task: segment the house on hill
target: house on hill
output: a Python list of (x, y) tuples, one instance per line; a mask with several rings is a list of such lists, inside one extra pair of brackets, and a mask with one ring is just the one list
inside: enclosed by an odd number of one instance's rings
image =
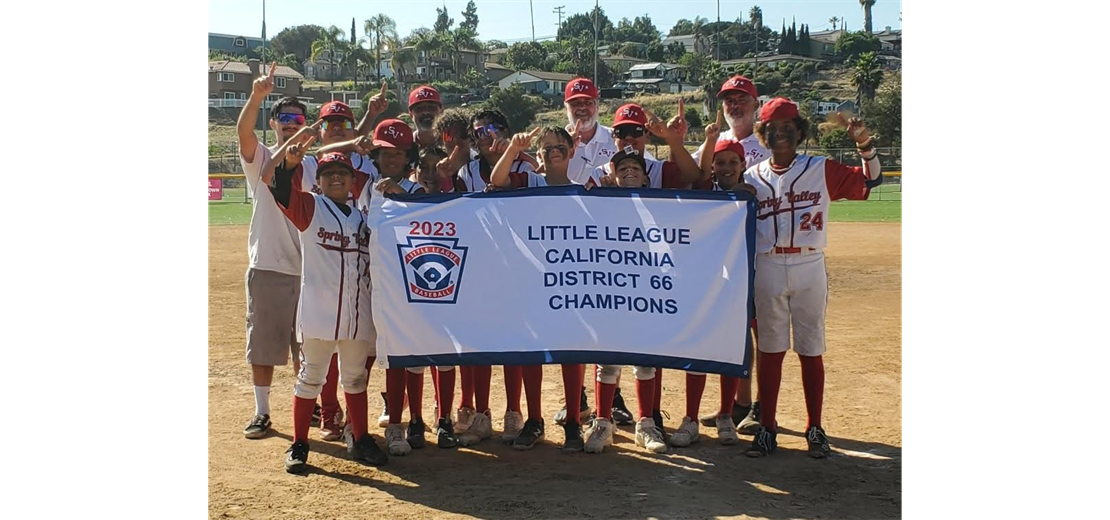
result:
[(517, 71), (501, 79), (498, 83), (499, 88), (505, 89), (515, 84), (521, 85), (526, 92), (547, 97), (562, 99), (564, 95), (566, 84), (577, 76), (568, 74), (529, 70), (530, 71)]
[(254, 49), (263, 45), (263, 40), (259, 38), (236, 35), (231, 35), (215, 33), (208, 33), (209, 43), (209, 51), (215, 51), (230, 55), (244, 56)]
[(615, 75), (622, 76), (629, 71), (633, 66), (643, 64), (647, 62), (647, 60), (629, 56), (619, 55), (605, 56), (600, 58), (609, 68)]
[[(245, 63), (225, 60), (209, 61), (208, 96), (210, 106), (242, 106), (251, 93), (253, 81), (260, 75), (261, 62), (253, 58)], [(286, 96), (298, 97), (301, 93), (301, 85), (305, 77), (290, 67), (279, 65), (275, 72), (273, 93), (269, 96), (268, 101), (274, 101)]]
[(496, 62), (487, 62), (484, 64), (486, 80), (490, 83), (499, 83), (504, 78), (514, 73), (514, 71)]
[(686, 80), (687, 74), (686, 67), (681, 65), (656, 62), (633, 65), (629, 70), (623, 82), (631, 90), (658, 93), (672, 93), (684, 91), (683, 85)]
[(702, 35), (689, 34), (687, 35), (681, 35), (669, 36), (663, 39), (661, 43), (663, 48), (667, 48), (672, 42), (678, 42), (683, 44), (687, 53), (695, 53), (705, 55), (710, 55), (712, 48), (709, 38)]

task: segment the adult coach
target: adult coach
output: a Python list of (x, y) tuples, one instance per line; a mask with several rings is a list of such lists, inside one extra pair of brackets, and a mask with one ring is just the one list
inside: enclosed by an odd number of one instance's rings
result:
[(415, 142), (419, 149), (438, 144), (439, 137), (434, 130), (434, 123), (436, 119), (443, 111), (443, 105), (438, 90), (428, 85), (421, 85), (410, 92), (408, 100), (408, 108), (410, 117), (416, 127)]
[(564, 105), (568, 120), (566, 130), (575, 141), (576, 149), (567, 168), (569, 179), (577, 184), (585, 184), (595, 169), (608, 163), (618, 150), (612, 140), (612, 129), (598, 123), (598, 89), (589, 78), (576, 78), (568, 83), (565, 89)]

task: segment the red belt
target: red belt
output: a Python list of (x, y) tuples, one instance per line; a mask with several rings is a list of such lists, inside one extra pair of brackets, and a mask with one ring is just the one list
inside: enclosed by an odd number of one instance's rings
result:
[(776, 247), (772, 250), (774, 254), (798, 254), (804, 251), (812, 251), (814, 248), (788, 248)]

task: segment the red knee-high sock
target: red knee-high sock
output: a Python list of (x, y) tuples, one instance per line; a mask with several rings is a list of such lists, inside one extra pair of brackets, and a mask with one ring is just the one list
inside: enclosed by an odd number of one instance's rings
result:
[[(438, 410), (438, 419), (450, 418), (451, 408), (453, 399), (456, 374), (456, 370), (450, 370), (438, 374), (436, 378)], [(439, 372), (438, 368), (434, 371)]]
[(408, 397), (410, 416), (410, 421), (422, 417), (422, 401), (424, 385), (424, 373), (415, 373), (405, 370), (405, 385), (408, 393)]
[(652, 418), (653, 414), (654, 398), (658, 373), (655, 378), (646, 380), (636, 379), (635, 386), (639, 418)]
[(799, 356), (802, 373), (802, 380), (808, 416), (807, 430), (811, 427), (821, 427), (821, 419), (825, 373), (823, 362), (823, 356)]
[(543, 378), (543, 365), (530, 365), (521, 367), (522, 377), (524, 388), (526, 392), (526, 397), (528, 413), (528, 419), (543, 420), (542, 413), (542, 403), (541, 398)]
[(316, 400), (310, 399), (306, 399), (294, 396), (293, 411), (294, 433), (294, 442), (308, 441), (308, 434), (312, 418), (312, 414)]
[(757, 382), (761, 407), (760, 412), (762, 425), (770, 431), (777, 432), (777, 425), (775, 418), (778, 396), (782, 375), (782, 364), (786, 352), (772, 353), (759, 352), (759, 370)]
[(561, 370), (564, 386), (564, 393), (567, 412), (566, 421), (574, 423), (580, 423), (579, 412), (581, 405), (583, 378), (583, 364), (562, 364)]
[[(475, 410), (480, 413), (484, 413), (490, 409), (489, 405), (492, 370), (492, 366), (475, 366), (474, 371), (475, 403)], [(518, 391), (518, 401), (519, 399), (519, 389)]]
[(686, 373), (686, 417), (697, 420), (701, 401), (707, 379), (705, 374), (696, 374)]
[(460, 408), (474, 408), (474, 367), (468, 366), (460, 366), (458, 369), (460, 372), (461, 397)]
[(405, 374), (407, 370), (400, 368), (390, 368), (386, 370), (386, 382), (387, 406), (389, 417), (389, 424), (400, 424), (404, 406), (405, 384)]
[(599, 417), (607, 418), (612, 423), (612, 411), (617, 385), (607, 383), (595, 382), (595, 392), (598, 408), (596, 412)]
[(429, 369), (431, 373), (431, 377), (433, 386), (434, 398), (434, 403), (438, 406), (440, 401), (439, 398), (439, 372), (438, 367), (432, 365)]
[(720, 406), (718, 414), (731, 414), (733, 406), (735, 402), (735, 396), (740, 384), (740, 378), (721, 375), (721, 391)]
[(333, 354), (330, 361), (329, 367), (324, 384), (321, 391), (320, 398), (323, 417), (333, 417), (339, 409), (339, 405), (337, 393), (339, 382), (338, 354)]
[(348, 412), (348, 420), (351, 424), (354, 440), (357, 441), (368, 431), (367, 419), (368, 410), (367, 391), (356, 394), (352, 394), (344, 392), (344, 396)]
[(520, 402), (523, 380), (522, 366), (503, 366), (507, 399), (508, 403), (507, 406), (509, 410), (520, 413)]

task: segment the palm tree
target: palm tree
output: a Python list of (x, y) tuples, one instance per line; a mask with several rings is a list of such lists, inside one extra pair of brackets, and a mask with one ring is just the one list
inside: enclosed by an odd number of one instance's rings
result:
[(868, 34), (872, 34), (872, 14), (871, 10), (872, 6), (876, 3), (876, 0), (859, 0), (860, 4), (864, 11), (864, 29)]
[(425, 65), (430, 79), (431, 77), (431, 61), (432, 57), (439, 54), (444, 51), (447, 45), (442, 35), (431, 31), (417, 32), (410, 37), (409, 43), (414, 46), (416, 52), (423, 53), (425, 60)]
[(840, 21), (839, 17), (833, 16), (828, 20), (832, 27), (832, 31), (837, 29), (837, 25)]
[(373, 45), (375, 53), (377, 76), (380, 81), (381, 76), (381, 52), (383, 45), (383, 41), (397, 38), (396, 29), (396, 22), (387, 15), (380, 13), (365, 21), (364, 31), (367, 35), (374, 34)]
[(405, 87), (407, 72), (407, 66), (416, 63), (416, 57), (413, 47), (408, 47), (403, 45), (402, 41), (395, 37), (386, 40), (385, 44), (387, 49), (391, 52), (390, 65), (397, 79), (396, 84), (399, 93), (403, 92)]
[(882, 80), (883, 75), (878, 58), (874, 52), (866, 52), (859, 55), (851, 82), (857, 89), (856, 103), (862, 110), (862, 101), (865, 99), (869, 101), (874, 99), (876, 91)]
[(344, 31), (333, 25), (326, 29), (321, 29), (320, 33), (316, 40), (311, 43), (311, 60), (315, 61), (325, 53), (327, 53), (332, 72), (330, 76), (331, 86), (334, 87), (334, 82), (336, 61), (336, 54), (341, 42), (344, 38)]
[(454, 30), (446, 33), (446, 38), (449, 49), (452, 51), (452, 65), (455, 75), (456, 82), (462, 77), (461, 64), (461, 51), (468, 49), (472, 50), (481, 49), (482, 45), (478, 40), (476, 32), (469, 28), (460, 26)]

